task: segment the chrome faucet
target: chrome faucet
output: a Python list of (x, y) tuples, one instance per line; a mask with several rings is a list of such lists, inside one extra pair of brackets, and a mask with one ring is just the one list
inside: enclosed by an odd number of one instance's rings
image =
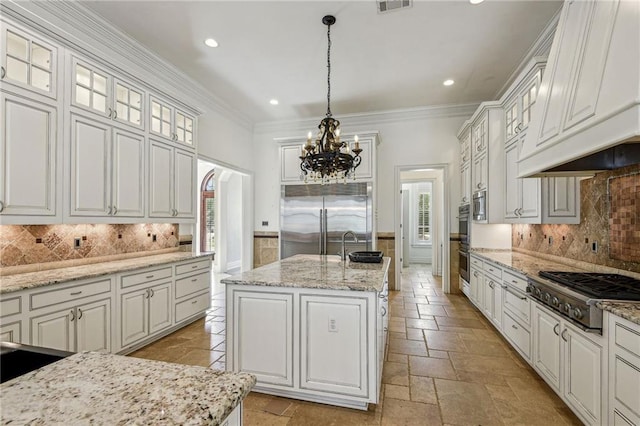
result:
[(342, 261), (346, 261), (346, 256), (347, 258), (346, 251), (346, 242), (345, 240), (347, 235), (350, 234), (353, 236), (355, 244), (356, 243), (358, 243), (358, 239), (355, 233), (354, 232), (349, 230), (349, 231), (344, 232), (342, 236), (342, 242), (341, 259)]

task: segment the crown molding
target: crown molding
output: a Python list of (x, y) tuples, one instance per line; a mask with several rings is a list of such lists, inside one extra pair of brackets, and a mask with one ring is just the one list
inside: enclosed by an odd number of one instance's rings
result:
[[(431, 106), (375, 112), (351, 114), (346, 114), (339, 117), (342, 125), (350, 128), (357, 127), (377, 128), (378, 124), (385, 123), (411, 121), (436, 118), (469, 117), (478, 107), (478, 103), (467, 104)], [(285, 132), (306, 133), (308, 129), (317, 127), (319, 118), (312, 119), (294, 120), (256, 123), (254, 126), (254, 134), (260, 134), (279, 132)]]
[(198, 113), (207, 110), (215, 111), (245, 128), (252, 129), (253, 123), (246, 115), (235, 109), (185, 74), (176, 67), (77, 1), (30, 1), (2, 0), (0, 8), (1, 14), (9, 17), (42, 33), (56, 42), (98, 63), (108, 70), (112, 70), (141, 85), (160, 92), (166, 97), (180, 106)]
[(521, 59), (516, 67), (512, 72), (505, 82), (495, 94), (493, 99), (499, 99), (505, 94), (508, 89), (516, 80), (526, 67), (527, 68), (532, 60), (537, 57), (547, 57), (554, 37), (562, 8), (561, 6), (549, 21), (543, 30), (533, 43), (529, 49)]

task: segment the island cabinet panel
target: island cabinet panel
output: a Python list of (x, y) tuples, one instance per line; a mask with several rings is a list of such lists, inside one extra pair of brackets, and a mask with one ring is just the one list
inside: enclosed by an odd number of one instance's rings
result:
[(233, 365), (236, 371), (248, 372), (255, 375), (260, 383), (280, 385), (291, 387), (294, 383), (293, 376), (293, 294), (253, 291), (249, 292), (241, 291), (235, 291), (232, 296), (234, 317), (230, 325), (233, 329)]
[(73, 333), (74, 327), (73, 321), (74, 317), (74, 309), (63, 309), (31, 319), (31, 345), (67, 351), (74, 351)]
[(365, 397), (368, 395), (367, 367), (367, 298), (303, 295), (300, 296), (301, 318), (301, 352), (300, 356), (301, 366), (301, 388)]
[(105, 299), (83, 305), (77, 307), (76, 344), (76, 349), (78, 352), (87, 350), (94, 351), (101, 351), (110, 352), (111, 322), (111, 299)]

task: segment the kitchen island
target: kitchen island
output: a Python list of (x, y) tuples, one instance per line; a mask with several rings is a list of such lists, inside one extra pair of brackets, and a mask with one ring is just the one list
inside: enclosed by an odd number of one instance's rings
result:
[(0, 385), (0, 397), (2, 401), (1, 424), (150, 424), (219, 425), (228, 420), (230, 425), (241, 425), (241, 403), (255, 383), (255, 377), (249, 374), (218, 371), (209, 368), (168, 363), (94, 352), (82, 352), (6, 382)]
[(385, 257), (380, 264), (353, 263), (341, 260), (339, 256), (298, 255), (222, 280), (226, 287), (226, 365), (228, 371), (252, 373), (258, 378), (254, 391), (287, 397), (366, 410), (370, 403), (377, 403), (379, 399), (388, 320), (388, 273), (390, 258)]

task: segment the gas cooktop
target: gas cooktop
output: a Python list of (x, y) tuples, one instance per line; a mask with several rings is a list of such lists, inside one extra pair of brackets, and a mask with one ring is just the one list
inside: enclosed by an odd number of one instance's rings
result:
[(573, 290), (594, 298), (601, 299), (628, 300), (636, 300), (640, 301), (640, 280), (625, 276), (616, 274), (598, 273), (589, 273), (546, 271), (540, 271), (538, 275), (568, 287)]

